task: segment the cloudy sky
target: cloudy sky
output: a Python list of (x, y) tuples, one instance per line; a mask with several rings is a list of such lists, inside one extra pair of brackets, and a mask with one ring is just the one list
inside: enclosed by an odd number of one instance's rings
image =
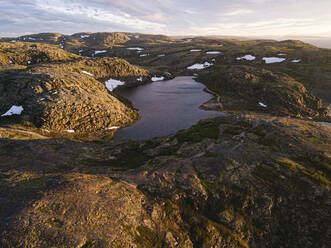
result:
[(59, 32), (67, 34), (78, 32), (122, 31), (176, 35), (221, 35), (254, 36), (308, 35), (327, 36), (331, 37), (331, 0), (326, 0), (0, 0), (0, 36), (14, 36), (31, 33), (50, 32)]

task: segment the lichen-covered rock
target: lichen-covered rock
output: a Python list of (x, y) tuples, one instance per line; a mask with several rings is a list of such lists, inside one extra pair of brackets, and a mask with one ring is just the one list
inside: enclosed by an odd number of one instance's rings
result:
[(66, 61), (74, 60), (80, 58), (80, 56), (67, 52), (55, 46), (46, 44), (36, 43), (28, 43), (20, 42), (14, 43), (4, 42), (0, 42), (0, 65), (10, 65), (14, 64), (27, 65), (47, 62)]
[[(0, 210), (0, 222), (1, 246), (6, 247), (34, 247), (38, 246), (89, 247), (212, 247), (329, 247), (331, 243), (329, 228), (330, 208), (330, 192), (331, 136), (330, 127), (312, 122), (286, 118), (249, 115), (217, 118), (202, 121), (193, 127), (171, 136), (138, 142), (108, 142), (103, 144), (76, 142), (60, 139), (42, 139), (18, 141), (12, 140), (0, 140), (0, 196), (3, 204)], [(156, 147), (168, 147), (168, 149), (158, 149), (153, 154), (149, 151)], [(184, 147), (189, 148), (189, 153), (177, 152)]]
[(11, 70), (3, 71), (0, 75), (1, 94), (0, 97), (0, 113), (4, 113), (13, 105), (18, 105), (23, 106), (25, 119), (34, 123), (37, 127), (51, 131), (60, 132), (67, 130), (73, 130), (78, 133), (83, 133), (104, 131), (113, 126), (120, 127), (126, 126), (135, 121), (138, 117), (137, 111), (131, 109), (109, 92), (103, 83), (97, 80), (106, 79), (110, 77), (126, 80), (140, 76), (148, 76), (148, 71), (134, 67), (124, 60), (113, 58), (102, 58), (100, 59), (83, 59), (72, 62), (44, 64), (28, 67), (27, 70)]
[(222, 104), (226, 110), (254, 111), (263, 112), (267, 112), (278, 115), (285, 115), (299, 117), (323, 117), (327, 115), (327, 109), (322, 105), (322, 101), (308, 92), (302, 84), (285, 74), (275, 73), (268, 70), (249, 66), (220, 66), (212, 69), (210, 73), (199, 76), (199, 80), (205, 84), (211, 89), (215, 91), (220, 95)]

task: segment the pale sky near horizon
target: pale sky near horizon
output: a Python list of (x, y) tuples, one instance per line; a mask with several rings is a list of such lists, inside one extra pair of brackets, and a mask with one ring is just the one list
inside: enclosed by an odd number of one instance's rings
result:
[(331, 37), (331, 0), (199, 0), (72, 0), (0, 0), (0, 36), (15, 36), (32, 33), (51, 32), (58, 32), (68, 34), (80, 32), (107, 32), (118, 31), (176, 35), (221, 35), (244, 36), (285, 36), (289, 35), (306, 36), (306, 35)]

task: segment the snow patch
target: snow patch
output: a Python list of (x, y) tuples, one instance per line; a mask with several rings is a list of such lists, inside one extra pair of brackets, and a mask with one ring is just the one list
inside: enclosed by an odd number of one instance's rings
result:
[(213, 65), (212, 63), (206, 62), (202, 64), (195, 64), (188, 67), (187, 68), (187, 69), (192, 70), (201, 70), (209, 67)]
[(81, 35), (81, 38), (86, 38), (90, 37), (90, 35)]
[(119, 129), (119, 127), (117, 126), (113, 126), (106, 129), (108, 130), (112, 130)]
[(151, 80), (154, 82), (159, 81), (161, 81), (165, 79), (162, 75), (161, 77), (154, 76), (154, 78), (153, 76)]
[(136, 79), (138, 80), (136, 81), (142, 82), (144, 80), (142, 79), (144, 78), (140, 77)]
[(160, 54), (156, 56), (160, 57), (164, 57), (166, 55), (164, 54)]
[(298, 63), (301, 62), (301, 59), (296, 59), (298, 60), (293, 60), (290, 62), (294, 63)]
[(16, 43), (14, 42), (18, 42), (15, 40), (11, 40), (11, 42)]
[(140, 35), (136, 35), (135, 38), (138, 39), (140, 38)]
[(288, 54), (283, 53), (279, 53), (278, 56), (286, 56)]
[(217, 54), (221, 54), (223, 52), (217, 51), (210, 51), (206, 52), (206, 54), (213, 55)]
[(128, 48), (126, 49), (130, 50), (143, 51), (145, 49), (138, 47), (134, 47), (132, 48)]
[(75, 130), (65, 130), (65, 132), (71, 133), (75, 133)]
[(31, 64), (31, 61), (27, 61), (28, 64)]
[(191, 49), (190, 52), (199, 52), (203, 50), (200, 49)]
[(22, 111), (24, 110), (22, 106), (19, 106), (13, 105), (6, 113), (1, 115), (1, 117), (6, 116), (17, 115), (21, 115)]
[(90, 76), (94, 76), (94, 75), (86, 71), (82, 71), (82, 73), (83, 73)]
[(262, 107), (266, 108), (268, 106), (266, 105), (265, 104), (261, 102), (257, 103)]
[(138, 56), (143, 57), (149, 56), (149, 54), (141, 54)]
[(238, 57), (237, 60), (245, 60), (252, 61), (256, 59), (256, 57), (252, 55), (244, 55), (246, 56)]
[(263, 57), (263, 61), (264, 60), (266, 64), (276, 63), (280, 63), (286, 60), (286, 58), (272, 57)]
[(117, 87), (121, 85), (124, 85), (125, 83), (121, 81), (113, 79), (109, 79), (109, 80), (105, 82), (105, 84), (106, 88), (110, 91), (112, 91)]
[(95, 55), (103, 53), (106, 53), (108, 51), (106, 50), (96, 50), (94, 53)]

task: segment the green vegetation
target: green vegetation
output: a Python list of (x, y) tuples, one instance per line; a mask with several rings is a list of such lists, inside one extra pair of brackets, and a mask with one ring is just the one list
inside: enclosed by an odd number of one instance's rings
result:
[(201, 121), (196, 125), (186, 130), (181, 131), (176, 134), (175, 136), (178, 140), (180, 143), (185, 142), (199, 142), (207, 138), (213, 139), (217, 139), (219, 136), (220, 131), (219, 128), (220, 122), (218, 121), (212, 121), (204, 120), (206, 121)]
[(233, 125), (232, 125), (226, 129), (225, 130), (223, 133), (225, 134), (238, 135), (250, 128), (251, 128), (252, 125), (250, 123), (242, 121), (238, 122)]

